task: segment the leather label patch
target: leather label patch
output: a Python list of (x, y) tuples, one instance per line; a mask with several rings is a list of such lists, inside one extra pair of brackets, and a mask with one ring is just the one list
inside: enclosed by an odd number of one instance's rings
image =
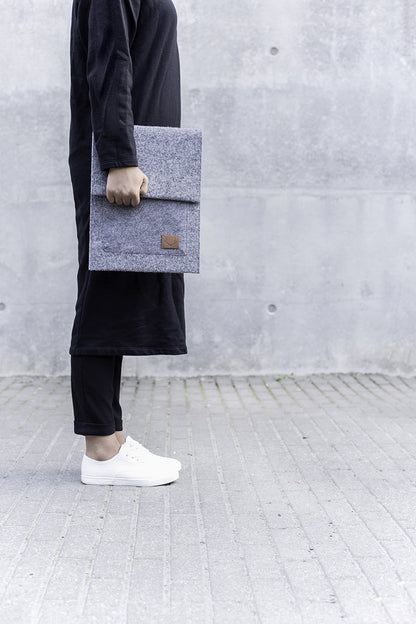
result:
[(162, 235), (161, 239), (161, 247), (165, 249), (179, 249), (179, 236), (173, 235)]

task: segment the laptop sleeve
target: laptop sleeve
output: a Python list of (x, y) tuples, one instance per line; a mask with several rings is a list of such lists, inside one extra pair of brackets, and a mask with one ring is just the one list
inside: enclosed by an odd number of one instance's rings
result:
[(134, 126), (134, 133), (139, 167), (149, 178), (148, 193), (141, 196), (139, 206), (135, 207), (118, 206), (109, 202), (106, 197), (107, 172), (101, 170), (93, 136), (92, 145), (90, 223), (89, 269), (97, 271), (179, 272), (199, 274), (200, 239), (200, 202), (202, 135), (201, 130), (184, 128), (151, 126)]

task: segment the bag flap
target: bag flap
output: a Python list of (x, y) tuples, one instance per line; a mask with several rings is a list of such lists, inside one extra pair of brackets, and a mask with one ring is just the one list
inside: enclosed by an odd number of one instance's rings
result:
[[(134, 134), (139, 168), (146, 174), (149, 180), (148, 192), (143, 197), (158, 199), (184, 201), (200, 203), (201, 171), (202, 134), (200, 130), (185, 128), (135, 125)], [(91, 195), (106, 196), (106, 189), (107, 173), (101, 169), (93, 135), (92, 137)]]

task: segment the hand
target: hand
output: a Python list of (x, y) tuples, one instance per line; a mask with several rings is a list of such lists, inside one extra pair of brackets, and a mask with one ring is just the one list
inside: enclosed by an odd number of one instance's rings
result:
[(146, 194), (148, 189), (148, 177), (137, 167), (122, 167), (118, 168), (110, 168), (108, 174), (107, 181), (106, 196), (109, 202), (127, 206), (137, 206), (140, 202), (140, 194)]

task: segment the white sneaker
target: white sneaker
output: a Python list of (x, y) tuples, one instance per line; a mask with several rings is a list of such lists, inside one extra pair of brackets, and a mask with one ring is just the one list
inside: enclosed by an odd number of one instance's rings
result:
[(178, 479), (179, 475), (177, 467), (173, 464), (158, 460), (157, 456), (152, 457), (143, 453), (139, 455), (135, 450), (128, 445), (124, 444), (120, 448), (119, 452), (112, 459), (101, 461), (95, 460), (84, 454), (81, 467), (81, 481), (86, 484), (113, 485), (155, 486), (170, 483)]
[(160, 461), (163, 461), (176, 467), (176, 471), (181, 469), (181, 462), (175, 458), (163, 457), (152, 453), (146, 448), (137, 441), (129, 436), (127, 436), (125, 444), (129, 447), (136, 450), (139, 456), (149, 457), (149, 456)]

